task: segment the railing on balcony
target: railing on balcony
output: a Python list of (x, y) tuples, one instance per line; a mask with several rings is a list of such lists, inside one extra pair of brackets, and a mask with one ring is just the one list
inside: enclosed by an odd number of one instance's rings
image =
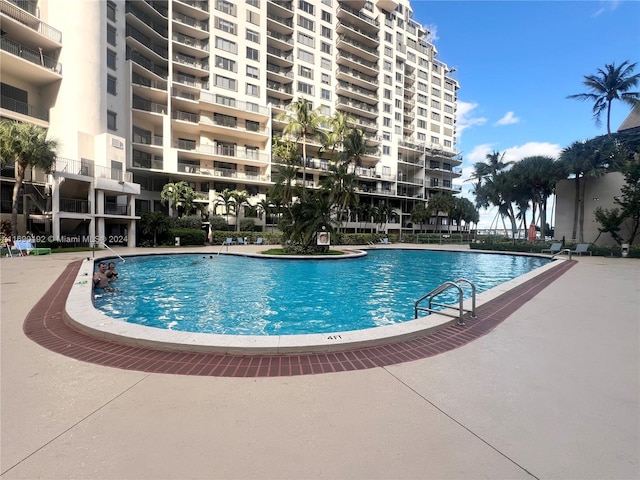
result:
[(203, 81), (200, 79), (195, 78), (181, 74), (175, 74), (174, 72), (173, 79), (174, 81), (181, 84), (197, 88), (208, 89), (208, 83)]
[(143, 34), (136, 29), (128, 25), (127, 24), (126, 32), (126, 36), (134, 39), (141, 43), (148, 48), (165, 59), (168, 59), (168, 50), (167, 48), (152, 41), (151, 38)]
[(173, 116), (174, 119), (185, 121), (192, 123), (198, 123), (200, 115), (193, 113), (181, 111), (176, 111)]
[(45, 121), (49, 121), (49, 114), (48, 110), (44, 110), (34, 106), (14, 99), (7, 96), (1, 96), (0, 103), (1, 108), (25, 115)]
[(115, 215), (130, 216), (130, 210), (129, 205), (117, 204), (109, 202), (110, 203), (105, 203), (104, 208), (104, 213), (110, 215)]
[(209, 71), (209, 66), (208, 62), (201, 62), (191, 58), (175, 53), (174, 52), (173, 58), (174, 62), (193, 67), (202, 70)]
[(291, 28), (293, 28), (293, 23), (292, 19), (288, 18), (284, 18), (279, 16), (272, 13), (267, 13), (267, 18), (281, 24)]
[(136, 168), (141, 168), (152, 169), (163, 170), (163, 160), (144, 158), (138, 158), (134, 157), (132, 160), (132, 166)]
[(163, 114), (167, 111), (167, 105), (163, 104), (154, 103), (136, 96), (133, 97), (132, 107), (135, 109), (142, 110), (154, 113)]
[(257, 152), (251, 149), (247, 149), (240, 147), (233, 147), (225, 145), (212, 145), (200, 144), (196, 150), (200, 153), (228, 157), (236, 159), (257, 161), (265, 163), (269, 161), (269, 155), (263, 152)]
[(183, 3), (190, 6), (206, 12), (209, 12), (209, 8), (208, 1), (192, 0), (179, 0), (180, 3)]
[(59, 209), (61, 212), (76, 213), (90, 213), (90, 202), (87, 200), (79, 199), (63, 198), (59, 198)]
[(379, 54), (377, 48), (372, 48), (356, 40), (350, 38), (344, 35), (339, 35), (338, 40), (345, 43), (353, 46), (361, 50), (376, 56)]
[(195, 150), (196, 148), (196, 141), (194, 140), (188, 140), (180, 139), (175, 142), (174, 143), (174, 148), (176, 148), (186, 150)]
[[(166, 39), (168, 36), (168, 31), (165, 25), (159, 22), (154, 22), (152, 18), (135, 6), (134, 7), (134, 2), (126, 2), (125, 11), (126, 13), (130, 13), (134, 16), (139, 20), (144, 23), (148, 26), (154, 31)], [(149, 3), (153, 8), (153, 6), (150, 2), (146, 2)], [(166, 17), (166, 13), (164, 16)]]
[(0, 11), (4, 14), (23, 24), (44, 36), (58, 43), (61, 43), (62, 38), (62, 33), (58, 30), (54, 28), (42, 21), (29, 11), (32, 8), (29, 8), (32, 2), (20, 2), (20, 4), (24, 3), (28, 7), (24, 9), (17, 6), (15, 1), (11, 2), (4, 0), (0, 0)]
[(25, 46), (2, 37), (0, 40), (0, 49), (24, 59), (32, 63), (43, 67), (53, 71), (59, 74), (62, 74), (62, 65), (52, 58), (42, 54), (42, 51), (36, 51)]
[(198, 40), (197, 38), (189, 36), (179, 33), (174, 33), (172, 37), (173, 40), (181, 44), (199, 49), (208, 52), (209, 50), (209, 45), (207, 40)]
[(284, 35), (278, 32), (276, 32), (268, 30), (267, 33), (267, 39), (272, 39), (272, 38), (287, 44), (294, 45), (293, 35)]
[(200, 91), (200, 101), (225, 106), (244, 111), (258, 113), (264, 115), (269, 115), (270, 112), (268, 107), (249, 102), (240, 101), (229, 97), (217, 95), (207, 91)]
[(291, 51), (286, 52), (280, 49), (273, 47), (268, 46), (267, 49), (267, 53), (274, 56), (279, 58), (280, 59), (286, 60), (290, 62), (294, 62), (294, 58), (292, 53), (291, 52)]
[(167, 91), (167, 86), (168, 82), (163, 80), (150, 79), (139, 74), (135, 72), (132, 72), (132, 84), (141, 86), (163, 90)]
[(337, 60), (340, 60), (340, 58), (344, 58), (364, 66), (374, 70), (377, 70), (378, 67), (376, 62), (368, 61), (356, 55), (349, 52), (344, 51), (340, 51), (337, 57)]
[(146, 69), (147, 70), (165, 79), (166, 79), (168, 75), (168, 71), (167, 69), (155, 64), (150, 60), (143, 55), (131, 49), (127, 48), (127, 59), (130, 60)]
[(180, 13), (174, 12), (172, 18), (180, 23), (190, 26), (203, 31), (209, 31), (209, 27), (207, 21), (200, 21), (194, 18)]

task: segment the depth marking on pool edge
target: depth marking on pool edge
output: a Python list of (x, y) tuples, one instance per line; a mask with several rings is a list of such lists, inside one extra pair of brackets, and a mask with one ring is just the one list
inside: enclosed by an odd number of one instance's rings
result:
[(301, 354), (240, 355), (217, 353), (201, 353), (161, 350), (144, 347), (131, 346), (90, 336), (66, 324), (65, 303), (82, 261), (70, 263), (26, 317), (23, 327), (26, 336), (45, 348), (74, 359), (109, 367), (154, 373), (206, 376), (239, 377), (269, 377), (341, 372), (387, 366), (426, 358), (455, 349), (485, 335), (574, 265), (577, 261), (565, 261), (478, 307), (479, 320), (470, 320), (465, 328), (452, 326), (409, 340), (334, 352)]

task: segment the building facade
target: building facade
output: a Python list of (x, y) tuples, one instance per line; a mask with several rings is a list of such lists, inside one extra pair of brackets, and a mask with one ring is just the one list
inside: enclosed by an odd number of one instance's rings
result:
[[(282, 133), (286, 123), (277, 119), (294, 101), (304, 98), (328, 117), (338, 112), (348, 114), (365, 134), (372, 151), (356, 169), (361, 203), (391, 206), (398, 216), (382, 228), (390, 234), (415, 231), (409, 216), (415, 205), (440, 192), (458, 193), (461, 188), (453, 183), (461, 174), (461, 158), (456, 148), (456, 108), (458, 84), (451, 69), (438, 59), (428, 31), (412, 18), (411, 4), (405, 0), (292, 0), (203, 1), (185, 0), (117, 0), (73, 2), (73, 8), (59, 8), (60, 2), (30, 2), (1, 0), (3, 26), (11, 8), (23, 16), (24, 6), (41, 10), (29, 13), (34, 19), (45, 18), (59, 34), (56, 41), (48, 38), (44, 51), (66, 69), (46, 72), (45, 85), (36, 85), (38, 104), (50, 117), (42, 123), (61, 144), (56, 172), (48, 179), (51, 208), (41, 213), (51, 221), (51, 232), (57, 236), (81, 231), (101, 236), (121, 237), (135, 245), (135, 222), (143, 212), (168, 210), (160, 201), (161, 188), (169, 182), (186, 181), (198, 194), (197, 200), (211, 213), (223, 213), (215, 201), (224, 189), (246, 191), (252, 204), (265, 199), (278, 167), (271, 154), (272, 138)], [(329, 158), (318, 143), (310, 142), (298, 180), (313, 189), (329, 172)], [(35, 41), (26, 45), (34, 51), (46, 42), (43, 34), (23, 28)], [(427, 231), (447, 231), (446, 216), (434, 217)], [(3, 90), (5, 81), (5, 57), (14, 56), (3, 44)], [(268, 216), (254, 219), (258, 227), (267, 228)], [(12, 76), (9, 86), (30, 90)], [(347, 229), (360, 226), (353, 220)]]

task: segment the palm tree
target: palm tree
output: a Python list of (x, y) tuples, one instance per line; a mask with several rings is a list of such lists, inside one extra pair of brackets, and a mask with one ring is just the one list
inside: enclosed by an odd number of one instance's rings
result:
[(614, 165), (618, 148), (617, 144), (611, 136), (600, 136), (589, 140), (575, 142), (560, 153), (560, 161), (564, 170), (574, 177), (575, 193), (574, 216), (572, 239), (577, 239), (580, 243), (584, 242), (584, 197), (589, 177), (598, 177), (604, 174)]
[(325, 118), (317, 109), (313, 110), (309, 101), (303, 98), (291, 103), (287, 112), (278, 115), (276, 118), (287, 123), (283, 130), (285, 134), (293, 136), (297, 141), (301, 139), (302, 143), (303, 171), (303, 177), (306, 183), (307, 139), (320, 136), (320, 128), (322, 124), (326, 122)]
[(265, 227), (268, 222), (269, 218), (269, 214), (273, 211), (274, 206), (267, 197), (258, 201), (255, 206), (260, 216), (264, 215)]
[(628, 61), (623, 61), (620, 65), (616, 67), (615, 63), (605, 65), (604, 69), (598, 69), (596, 75), (585, 75), (583, 83), (591, 92), (571, 95), (566, 98), (593, 102), (593, 112), (596, 126), (601, 126), (601, 114), (606, 110), (607, 114), (607, 134), (611, 136), (610, 120), (612, 100), (619, 100), (633, 107), (640, 101), (640, 91), (629, 91), (637, 85), (640, 80), (640, 74), (632, 74), (637, 64), (637, 63), (630, 64)]
[(157, 235), (169, 231), (170, 225), (169, 217), (161, 212), (149, 212), (141, 215), (141, 223), (142, 233), (146, 235), (153, 234), (153, 246), (157, 245)]
[(356, 191), (356, 184), (357, 180), (356, 176), (348, 171), (348, 166), (343, 164), (331, 165), (329, 169), (329, 175), (323, 179), (322, 185), (322, 189), (327, 192), (336, 212), (336, 217), (339, 225), (342, 226), (344, 213), (349, 207), (357, 205), (359, 201), (359, 197)]
[(12, 163), (16, 164), (15, 177), (15, 182), (12, 195), (12, 211), (11, 222), (12, 236), (17, 236), (18, 201), (26, 170), (33, 167), (41, 169), (47, 172), (51, 171), (55, 164), (56, 152), (58, 145), (56, 140), (46, 138), (47, 131), (30, 123), (23, 123), (3, 119), (0, 123), (0, 165), (7, 165)]
[(346, 113), (338, 111), (336, 111), (329, 121), (330, 126), (330, 130), (326, 137), (326, 146), (331, 152), (332, 157), (336, 151), (341, 151), (344, 143), (344, 140), (347, 135), (354, 127), (355, 123), (355, 119)]
[(427, 208), (425, 202), (420, 202), (416, 204), (411, 212), (411, 222), (420, 224), (420, 232), (422, 232), (424, 223), (429, 221), (431, 214)]
[(224, 189), (218, 196), (214, 204), (214, 207), (223, 206), (225, 211), (227, 226), (228, 228), (229, 222), (229, 214), (231, 210), (235, 210), (235, 202), (233, 197), (233, 193), (228, 189)]
[(248, 195), (246, 191), (239, 191), (235, 190), (231, 192), (234, 203), (234, 207), (236, 218), (236, 231), (239, 231), (239, 216), (241, 207), (246, 206), (244, 205), (249, 205), (248, 200)]
[(363, 131), (359, 129), (351, 129), (344, 138), (344, 142), (342, 156), (344, 162), (349, 163), (353, 165), (353, 172), (355, 172), (357, 167), (361, 167), (362, 163), (363, 157), (374, 152), (375, 148), (367, 145), (366, 141), (366, 137)]
[[(445, 214), (449, 219), (449, 212), (453, 209), (454, 203), (453, 195), (441, 192), (436, 194), (429, 198), (426, 208), (427, 212), (430, 216), (437, 216), (441, 213)], [(450, 221), (447, 222), (450, 232)]]
[(161, 204), (169, 203), (169, 207), (174, 210), (179, 214), (179, 208), (182, 208), (183, 214), (188, 215), (193, 208), (194, 200), (196, 198), (196, 194), (192, 187), (184, 181), (173, 183), (168, 183), (164, 185), (161, 194)]

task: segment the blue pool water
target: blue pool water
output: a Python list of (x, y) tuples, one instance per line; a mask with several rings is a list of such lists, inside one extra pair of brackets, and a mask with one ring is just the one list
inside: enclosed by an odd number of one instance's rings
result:
[[(489, 254), (414, 250), (372, 250), (365, 257), (339, 260), (303, 260), (265, 259), (227, 255), (204, 256), (200, 254), (145, 256), (127, 258), (125, 263), (118, 263), (119, 279), (114, 285), (117, 292), (95, 294), (95, 307), (111, 317), (148, 326), (182, 331), (242, 335), (279, 335), (336, 332), (368, 328), (412, 320), (414, 301), (445, 281), (463, 277), (475, 283), (479, 293), (548, 263), (545, 258)], [(439, 296), (439, 300), (455, 302), (455, 293), (449, 299)]]

